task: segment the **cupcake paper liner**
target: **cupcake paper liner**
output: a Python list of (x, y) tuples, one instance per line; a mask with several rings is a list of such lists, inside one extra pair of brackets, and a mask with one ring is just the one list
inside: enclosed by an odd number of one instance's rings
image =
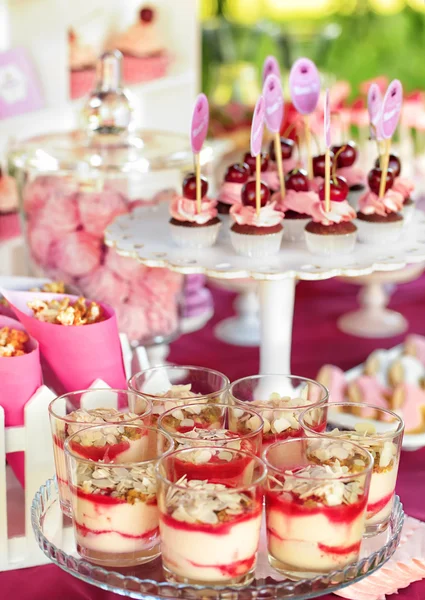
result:
[(356, 221), (356, 225), (358, 229), (358, 238), (360, 242), (370, 244), (383, 244), (395, 242), (400, 238), (404, 225), (404, 220), (401, 220), (393, 222), (370, 222), (357, 219)]
[(283, 234), (283, 228), (280, 232), (269, 234), (261, 234), (257, 235), (243, 234), (232, 231), (230, 233), (231, 241), (234, 249), (238, 254), (254, 258), (261, 258), (279, 253)]
[(56, 391), (62, 393), (84, 389), (88, 388), (96, 379), (102, 379), (111, 387), (117, 389), (126, 389), (126, 379), (120, 341), (115, 313), (109, 305), (99, 303), (103, 309), (106, 316), (105, 320), (98, 323), (80, 326), (66, 326), (42, 322), (36, 319), (27, 305), (28, 301), (39, 299), (50, 300), (68, 297), (73, 301), (77, 300), (78, 296), (63, 294), (55, 294), (36, 292), (19, 292), (7, 290), (0, 291), (9, 302), (19, 320), (24, 326), (28, 333), (38, 341), (41, 354), (57, 380)]
[(216, 241), (221, 226), (221, 222), (213, 225), (208, 225), (200, 227), (189, 227), (171, 224), (169, 224), (173, 241), (179, 246), (183, 248), (205, 248), (213, 246)]
[(353, 252), (357, 236), (357, 232), (345, 234), (339, 234), (333, 235), (329, 234), (323, 235), (312, 233), (305, 230), (305, 239), (308, 250), (314, 254), (317, 254), (325, 256), (336, 254), (347, 254)]
[(171, 62), (171, 57), (166, 53), (161, 53), (160, 55), (148, 57), (137, 57), (124, 54), (122, 66), (123, 70), (123, 78), (126, 83), (139, 83), (153, 80), (165, 76), (168, 68)]
[(409, 205), (405, 205), (401, 211), (403, 216), (404, 222), (404, 227), (408, 226), (412, 223), (414, 215), (416, 210), (416, 206), (415, 203)]

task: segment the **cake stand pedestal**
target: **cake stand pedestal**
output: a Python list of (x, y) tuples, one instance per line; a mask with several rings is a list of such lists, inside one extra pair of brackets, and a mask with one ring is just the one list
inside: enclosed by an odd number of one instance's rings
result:
[(279, 254), (265, 259), (253, 259), (237, 255), (231, 246), (228, 221), (224, 220), (217, 243), (211, 248), (195, 250), (178, 248), (171, 239), (168, 224), (169, 216), (167, 203), (152, 207), (141, 207), (129, 214), (118, 217), (105, 231), (105, 243), (122, 255), (132, 257), (147, 266), (167, 268), (185, 274), (202, 273), (211, 278), (232, 280), (248, 278), (257, 281), (259, 286), (261, 333), (260, 358), (260, 373), (290, 373), (291, 344), (295, 286), (297, 280), (322, 280), (334, 277), (355, 277), (368, 275), (376, 271), (397, 271), (409, 264), (425, 263), (425, 214), (418, 211), (413, 224), (399, 242), (388, 247), (357, 244), (353, 253), (347, 256), (318, 257), (309, 253), (304, 244), (283, 243)]

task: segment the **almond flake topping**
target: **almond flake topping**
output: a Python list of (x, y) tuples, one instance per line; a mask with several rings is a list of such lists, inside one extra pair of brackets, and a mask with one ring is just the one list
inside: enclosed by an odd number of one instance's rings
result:
[(298, 411), (287, 410), (293, 407), (309, 406), (311, 402), (301, 394), (300, 396), (292, 398), (289, 396), (281, 396), (277, 393), (272, 393), (268, 400), (254, 400), (248, 404), (255, 409), (255, 407), (261, 408), (261, 415), (264, 421), (263, 434), (271, 433), (278, 434), (290, 429), (297, 430), (301, 429), (298, 420)]
[(245, 512), (252, 507), (252, 500), (246, 495), (242, 493), (234, 493), (224, 485), (201, 480), (194, 480), (188, 481), (184, 475), (175, 485), (187, 488), (187, 491), (179, 489), (170, 488), (167, 494), (166, 503), (168, 513), (176, 520), (191, 523), (203, 523), (215, 525), (221, 522), (225, 522)]
[[(225, 429), (216, 429), (208, 430), (194, 427), (195, 428), (181, 436), (183, 437), (177, 439), (179, 448), (192, 447), (194, 446), (189, 441), (185, 442), (185, 438), (196, 441), (196, 446), (204, 445), (208, 446), (212, 444), (220, 447), (224, 447), (239, 450), (241, 449), (241, 441), (236, 434)], [(232, 454), (223, 452), (220, 454), (229, 454), (230, 456), (229, 461), (232, 457)]]
[[(140, 416), (132, 412), (126, 413), (121, 412), (113, 408), (97, 408), (88, 410), (84, 409), (78, 409), (65, 416), (67, 420), (75, 421), (75, 423), (66, 423), (68, 436), (87, 428), (87, 424), (93, 425), (109, 423), (117, 424), (135, 420)], [(119, 435), (124, 433), (124, 428), (120, 426), (114, 432), (113, 427), (108, 428), (108, 433), (115, 435)], [(92, 436), (94, 441), (99, 432), (84, 434), (88, 441)], [(87, 445), (91, 445), (89, 442)]]
[(327, 434), (332, 436), (351, 440), (369, 451), (372, 455), (374, 459), (374, 470), (387, 469), (395, 459), (397, 452), (397, 446), (390, 440), (379, 437), (373, 424), (365, 422), (360, 422), (355, 425), (355, 431), (340, 431), (337, 427)]
[(195, 393), (191, 391), (192, 384), (185, 384), (183, 385), (172, 385), (170, 389), (165, 392), (156, 394), (154, 396), (159, 399), (165, 400), (165, 402), (160, 404), (154, 403), (153, 410), (153, 414), (159, 415), (178, 406), (183, 406), (188, 403), (189, 398), (201, 397), (201, 393)]

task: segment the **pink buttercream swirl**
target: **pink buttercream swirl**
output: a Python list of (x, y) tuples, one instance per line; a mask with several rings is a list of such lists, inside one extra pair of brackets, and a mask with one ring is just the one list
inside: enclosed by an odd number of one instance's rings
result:
[(319, 200), (311, 207), (310, 213), (313, 221), (327, 226), (333, 224), (339, 224), (339, 223), (352, 221), (356, 217), (356, 213), (346, 200), (340, 202), (330, 201), (330, 212), (325, 212), (325, 203)]
[(410, 179), (399, 177), (397, 177), (394, 182), (393, 187), (392, 185), (392, 190), (398, 192), (402, 195), (404, 199), (410, 198), (412, 192), (414, 191), (415, 187), (414, 183)]
[[(276, 163), (271, 163), (266, 171), (261, 172), (261, 180), (265, 183), (273, 190), (278, 190), (280, 187), (280, 182)], [(290, 158), (282, 161), (283, 170), (285, 175), (297, 167), (298, 163), (295, 159)]]
[(173, 198), (170, 205), (170, 214), (175, 219), (182, 222), (191, 222), (200, 225), (204, 225), (217, 216), (216, 202), (207, 198), (203, 198), (201, 204), (201, 211), (197, 213), (197, 202), (176, 194)]
[(155, 24), (151, 22), (147, 23), (139, 21), (115, 38), (114, 42), (114, 46), (124, 54), (128, 54), (140, 57), (145, 57), (161, 53), (164, 49), (164, 45), (162, 41), (157, 28)]
[(311, 180), (309, 180), (309, 184), (310, 190), (315, 191), (313, 192), (318, 192), (318, 191), (320, 187), (324, 182), (324, 178), (319, 176), (315, 177)]
[(359, 206), (360, 212), (366, 215), (370, 215), (377, 214), (375, 215), (385, 216), (390, 213), (399, 211), (403, 208), (404, 199), (401, 193), (390, 188), (381, 199), (379, 196), (370, 190), (359, 198)]
[(236, 223), (240, 225), (245, 225), (259, 227), (272, 227), (281, 223), (283, 216), (281, 212), (275, 209), (276, 205), (275, 201), (265, 206), (261, 207), (258, 216), (255, 208), (251, 206), (247, 206), (240, 204), (234, 204), (230, 210), (230, 214)]
[(241, 192), (243, 185), (238, 183), (224, 181), (219, 189), (218, 198), (219, 201), (225, 204), (231, 205), (236, 204), (241, 202)]
[(366, 185), (366, 178), (365, 174), (362, 169), (358, 167), (353, 165), (354, 166), (339, 168), (337, 169), (336, 174), (345, 178), (349, 187), (349, 188), (355, 185)]
[(319, 198), (316, 192), (312, 191), (304, 192), (298, 192), (294, 190), (287, 190), (283, 199), (281, 197), (280, 191), (273, 195), (272, 199), (277, 203), (276, 208), (284, 213), (289, 210), (302, 214), (312, 215), (316, 208), (317, 203), (320, 202)]

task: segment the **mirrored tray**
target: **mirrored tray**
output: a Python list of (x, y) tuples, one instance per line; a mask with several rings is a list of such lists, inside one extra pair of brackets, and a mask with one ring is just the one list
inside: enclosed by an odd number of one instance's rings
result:
[(160, 559), (139, 567), (120, 569), (107, 569), (96, 566), (81, 559), (76, 552), (70, 520), (63, 517), (59, 506), (57, 487), (54, 479), (50, 479), (40, 489), (33, 500), (31, 517), (35, 536), (41, 549), (50, 560), (64, 570), (77, 578), (96, 586), (130, 598), (149, 600), (179, 599), (188, 600), (270, 600), (280, 599), (305, 600), (318, 597), (345, 587), (362, 579), (383, 565), (394, 553), (399, 543), (404, 519), (404, 511), (397, 496), (395, 500), (390, 526), (387, 531), (375, 537), (363, 541), (361, 552), (361, 558), (358, 563), (349, 566), (342, 570), (323, 575), (310, 580), (290, 581), (280, 576), (268, 565), (264, 536), (261, 542), (255, 582), (249, 586), (242, 588), (207, 587), (172, 584), (165, 582)]

